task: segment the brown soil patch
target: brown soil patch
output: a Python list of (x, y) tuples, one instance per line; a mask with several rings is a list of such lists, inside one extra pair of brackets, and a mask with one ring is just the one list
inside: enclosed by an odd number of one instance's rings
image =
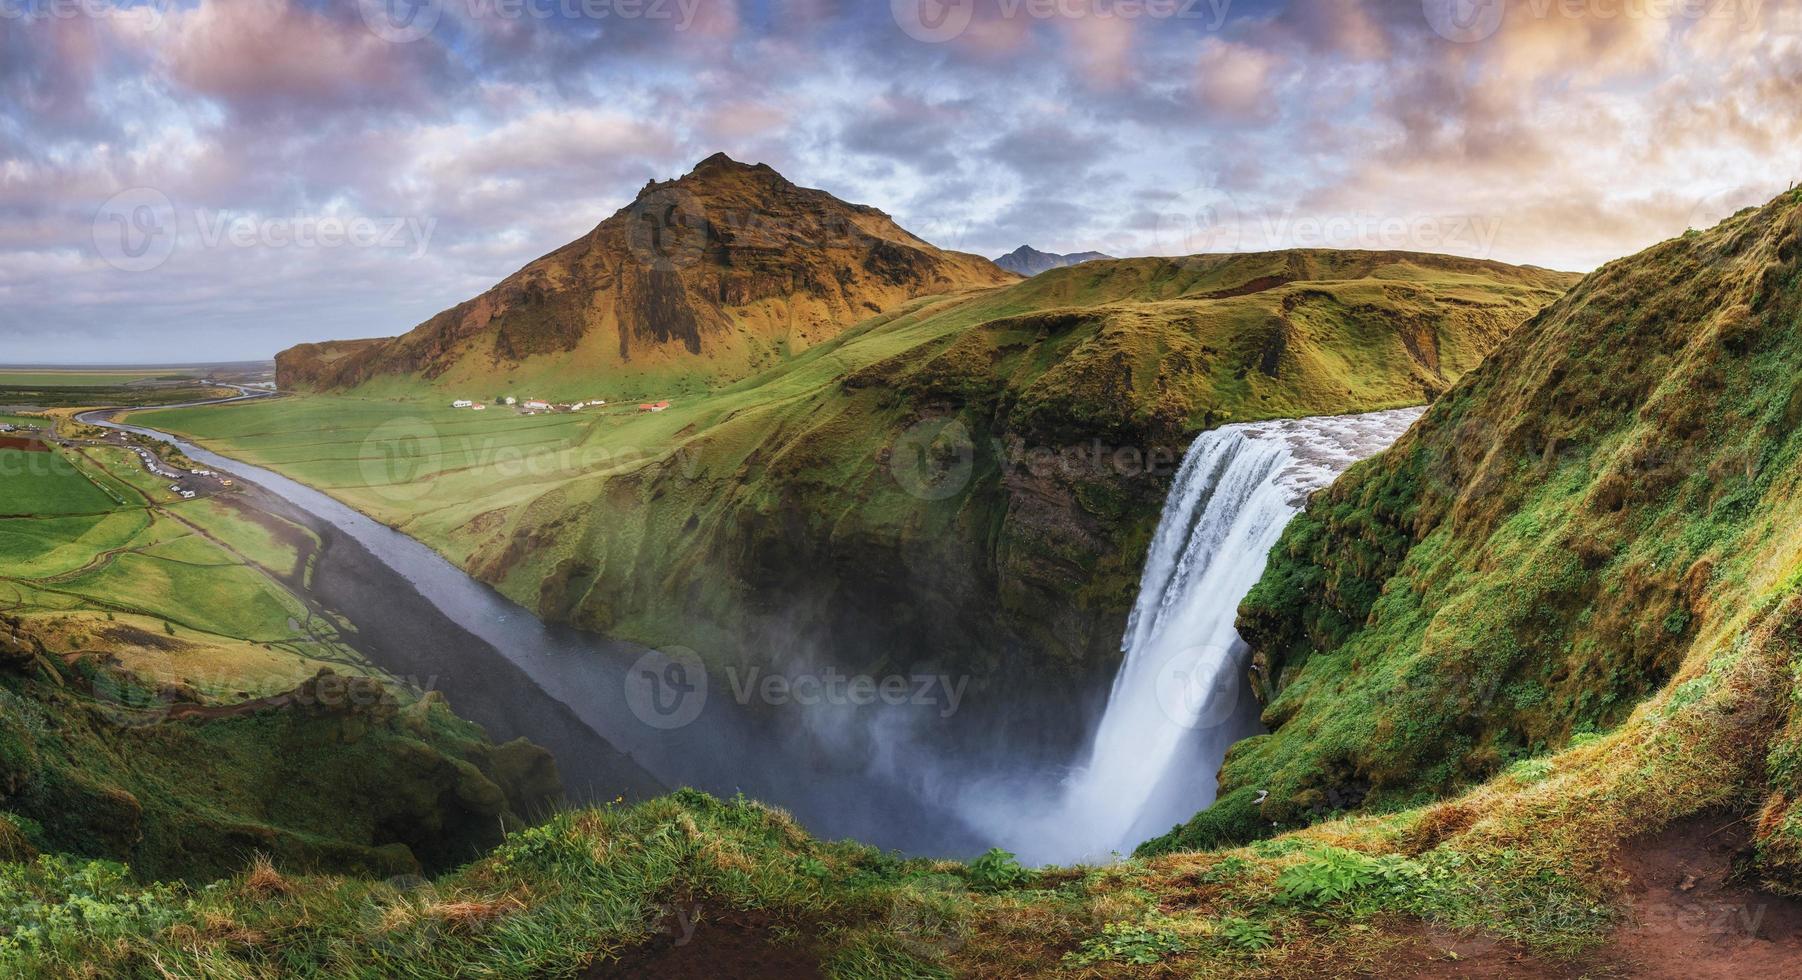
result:
[(47, 453), (51, 451), (48, 445), (36, 439), (29, 439), (10, 436), (0, 436), (0, 449), (13, 449), (28, 452), (36, 452)]
[(1285, 285), (1294, 280), (1283, 276), (1264, 276), (1251, 279), (1241, 285), (1200, 295), (1201, 299), (1216, 300), (1241, 297), (1271, 290)]
[(126, 624), (109, 624), (98, 631), (100, 637), (109, 644), (131, 648), (170, 652), (185, 649), (187, 644), (179, 638), (163, 634), (154, 633)]
[(1749, 852), (1750, 820), (1717, 811), (1683, 820), (1664, 830), (1627, 843), (1616, 861), (1627, 885), (1623, 898), (1630, 916), (1604, 947), (1575, 961), (1563, 962), (1536, 957), (1518, 945), (1482, 936), (1462, 937), (1422, 928), (1420, 944), (1400, 950), (1382, 973), (1383, 977), (1424, 978), (1631, 978), (1635, 980), (1715, 980), (1802, 976), (1802, 902), (1763, 892), (1736, 876), (1737, 865)]
[[(1419, 925), (1414, 931), (1419, 938), (1417, 943), (1394, 951), (1379, 968), (1367, 971), (1360, 975), (1411, 980), (1450, 978), (1457, 980), (1497, 980), (1501, 978), (1535, 978), (1539, 980), (1574, 980), (1619, 976), (1608, 969), (1597, 970), (1594, 966), (1546, 959), (1535, 955), (1519, 944), (1479, 934), (1466, 935)], [(1342, 975), (1323, 971), (1322, 975)]]
[(582, 976), (583, 980), (608, 980), (612, 978), (640, 978), (644, 980), (688, 980), (699, 977), (739, 980), (806, 980), (825, 977), (817, 958), (803, 946), (777, 940), (775, 917), (760, 911), (745, 912), (684, 903), (666, 915), (657, 934), (647, 942), (624, 953), (619, 959), (594, 963)]
[(1736, 863), (1750, 852), (1751, 820), (1717, 812), (1694, 817), (1630, 843), (1619, 860), (1627, 878), (1634, 919), (1618, 931), (1608, 952), (1619, 959), (1625, 976), (1696, 979), (1802, 976), (1802, 902), (1764, 893), (1736, 876)]

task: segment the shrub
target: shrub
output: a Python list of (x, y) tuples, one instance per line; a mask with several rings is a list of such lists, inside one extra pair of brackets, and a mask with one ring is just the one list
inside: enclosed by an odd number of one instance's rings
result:
[(1034, 878), (1034, 873), (1021, 865), (1013, 854), (999, 848), (993, 848), (970, 863), (970, 878), (980, 890), (997, 891), (1028, 885)]

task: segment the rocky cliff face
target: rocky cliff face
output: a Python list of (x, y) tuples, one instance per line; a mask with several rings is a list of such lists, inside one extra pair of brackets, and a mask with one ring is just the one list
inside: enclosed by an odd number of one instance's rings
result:
[(278, 373), (298, 386), (343, 389), (386, 376), (411, 376), (440, 384), (539, 383), (555, 396), (568, 377), (581, 376), (585, 392), (599, 384), (618, 395), (624, 378), (652, 393), (656, 382), (691, 378), (728, 382), (835, 336), (845, 327), (918, 296), (1010, 282), (1014, 277), (981, 257), (940, 250), (904, 230), (875, 208), (847, 204), (824, 192), (796, 186), (767, 166), (740, 164), (720, 154), (703, 161), (681, 179), (647, 184), (632, 203), (585, 236), (524, 267), (486, 293), (439, 314), (401, 337), (375, 345), (307, 345), (278, 357)]
[(278, 353), (276, 360), (276, 381), (278, 389), (287, 391), (320, 389), (331, 386), (338, 377), (356, 376), (367, 370), (365, 362), (379, 355), (389, 342), (384, 339), (337, 341), (300, 345)]
[[(1324, 491), (1286, 533), (1263, 580), (1241, 607), (1241, 631), (1254, 646), (1270, 735), (1241, 743), (1222, 773), (1222, 803), (1197, 823), (1191, 845), (1315, 819), (1337, 810), (1410, 804), (1508, 771), (1526, 782), (1569, 767), (1564, 794), (1664, 820), (1690, 807), (1761, 797), (1760, 848), (1770, 873), (1793, 881), (1802, 861), (1800, 734), (1794, 690), (1802, 497), (1802, 201), (1796, 194), (1603, 267), (1519, 331), (1448, 393), (1396, 447)], [(1557, 763), (1538, 761), (1550, 751), (1594, 745)]]

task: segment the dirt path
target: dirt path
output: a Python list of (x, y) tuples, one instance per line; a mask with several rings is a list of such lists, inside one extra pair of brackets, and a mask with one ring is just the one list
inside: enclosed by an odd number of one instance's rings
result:
[(1694, 817), (1631, 844), (1622, 859), (1635, 921), (1617, 931), (1610, 949), (1627, 976), (1697, 980), (1802, 977), (1802, 902), (1765, 893), (1736, 877), (1736, 863), (1750, 852), (1751, 819), (1715, 812)]
[(1563, 978), (1631, 978), (1635, 980), (1759, 980), (1802, 976), (1802, 902), (1763, 892), (1735, 874), (1750, 848), (1750, 818), (1715, 811), (1683, 820), (1660, 832), (1630, 841), (1616, 860), (1627, 886), (1622, 898), (1629, 916), (1604, 947), (1571, 963), (1538, 958), (1518, 945), (1480, 937), (1463, 937), (1423, 930), (1421, 944), (1404, 951), (1383, 973), (1384, 977), (1427, 978)]

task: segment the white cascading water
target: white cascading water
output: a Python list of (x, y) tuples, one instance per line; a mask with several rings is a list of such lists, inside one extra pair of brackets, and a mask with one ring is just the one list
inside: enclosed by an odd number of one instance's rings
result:
[(1230, 745), (1259, 731), (1259, 709), (1245, 681), (1248, 649), (1234, 628), (1238, 605), (1262, 575), (1271, 548), (1308, 498), (1356, 462), (1387, 449), (1425, 410), (1405, 409), (1367, 414), (1233, 425), (1203, 434), (1190, 449), (1170, 491), (1142, 576), (1140, 593), (1123, 642), (1125, 654), (1086, 764), (1067, 779), (1052, 806), (1028, 819), (1031, 839), (1019, 841), (1020, 856), (1035, 863), (1103, 860), (1171, 829), (1214, 801), (1216, 774)]

